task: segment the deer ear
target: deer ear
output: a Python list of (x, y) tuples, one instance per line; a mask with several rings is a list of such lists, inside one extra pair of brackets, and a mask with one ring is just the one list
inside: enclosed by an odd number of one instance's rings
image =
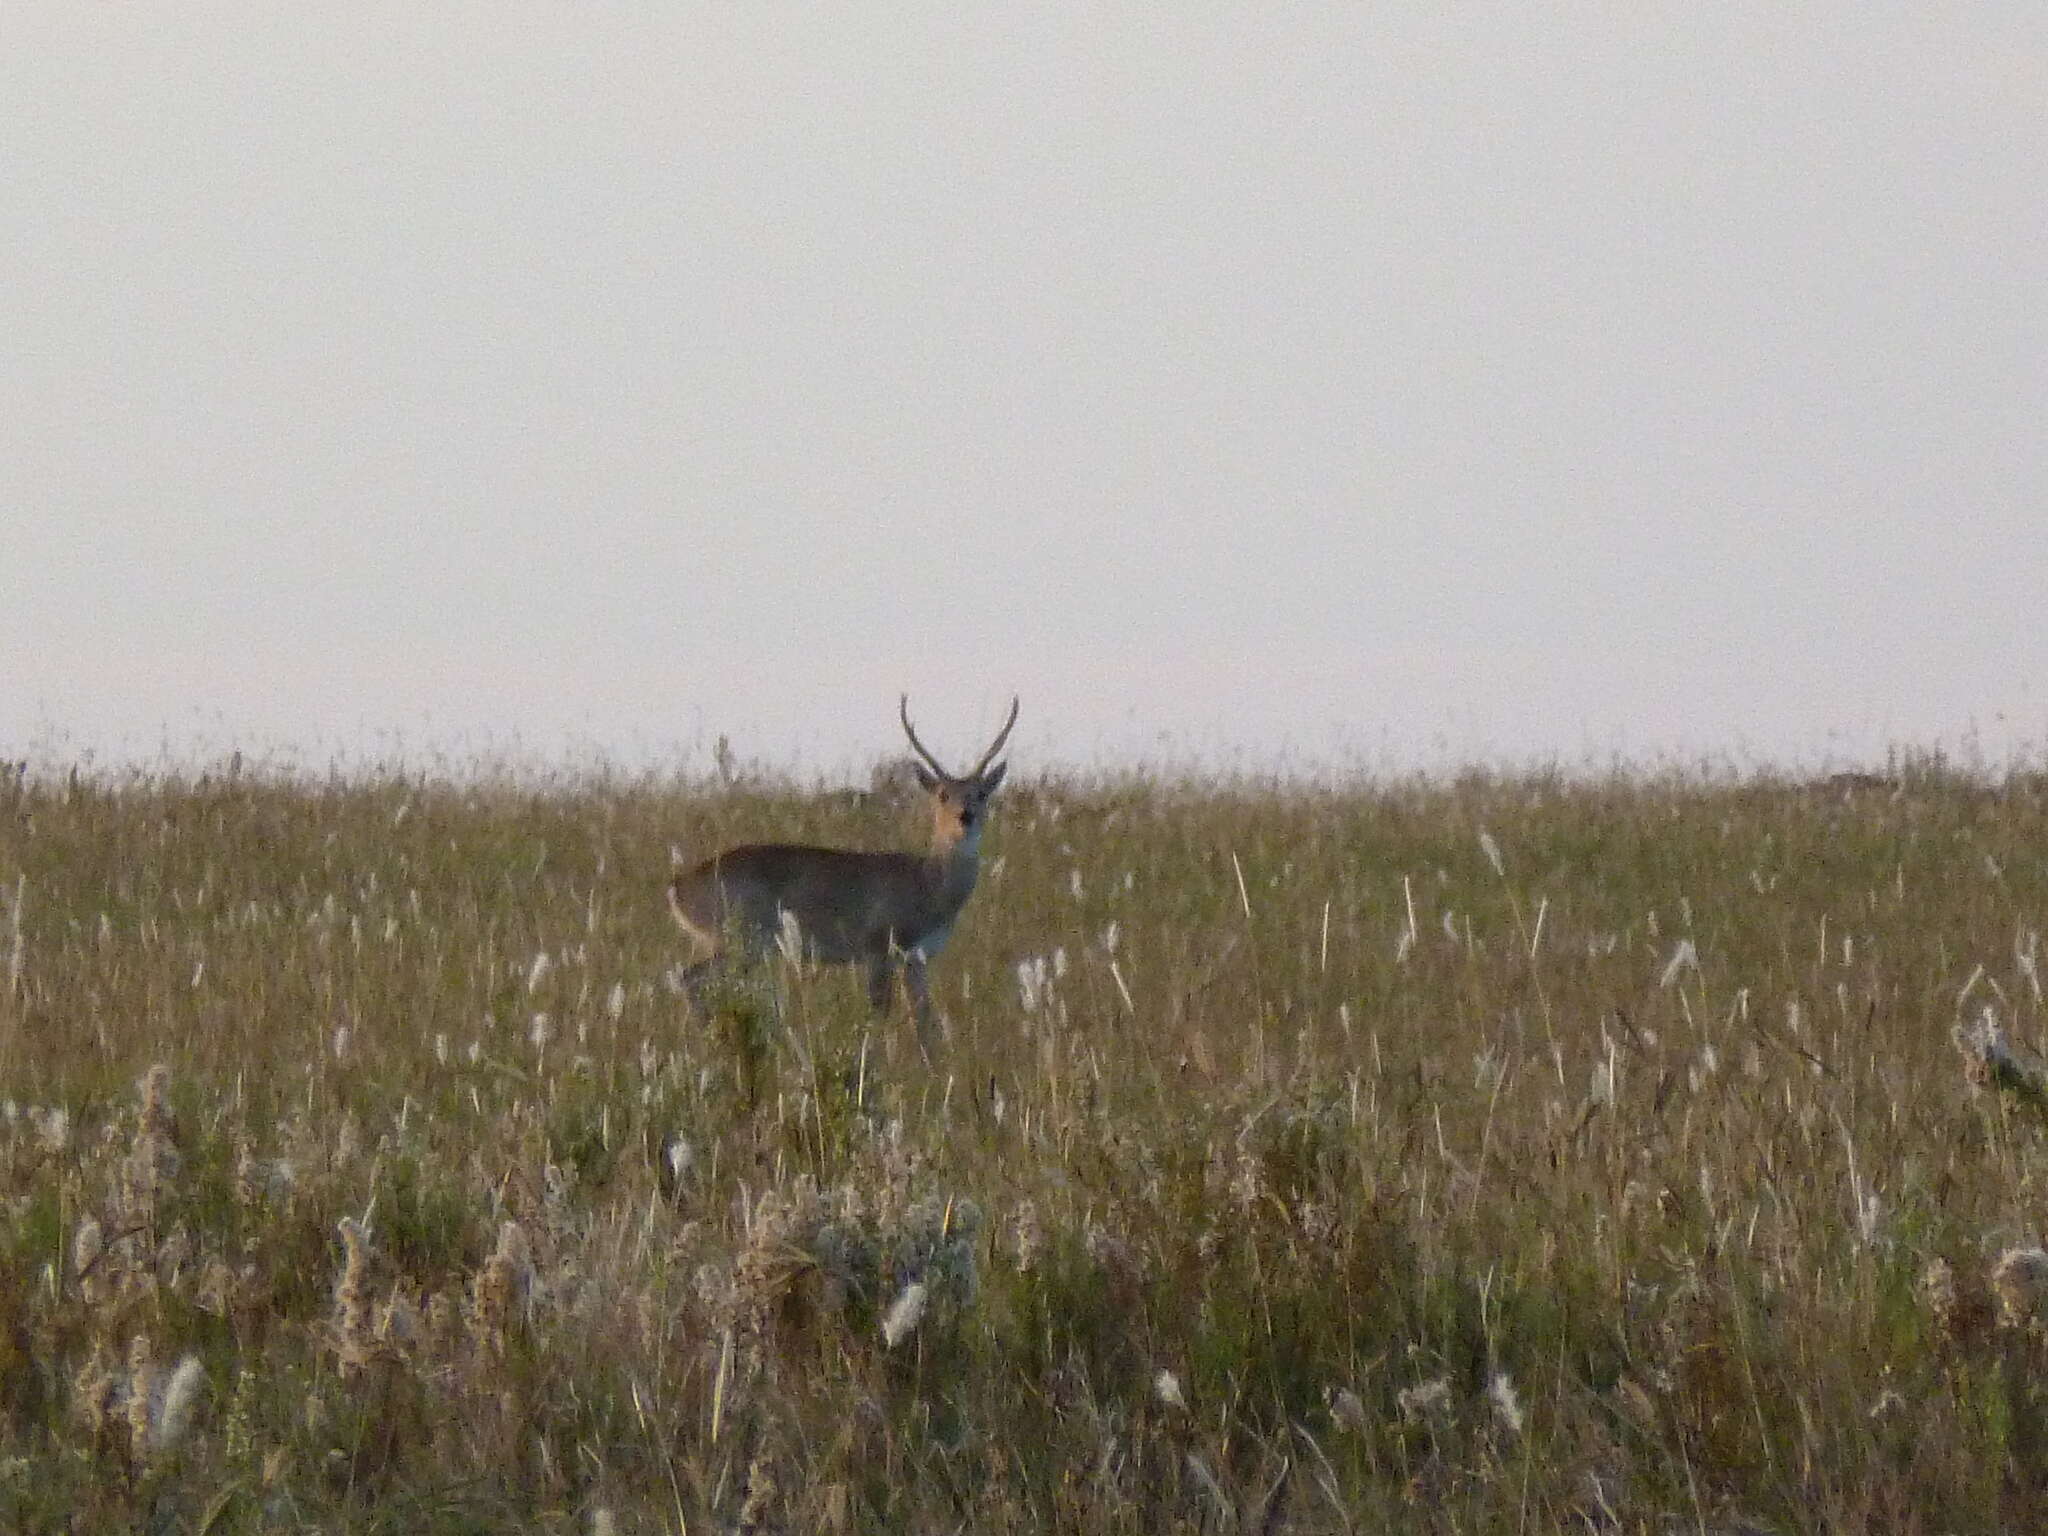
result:
[(936, 792), (940, 784), (939, 778), (921, 764), (913, 762), (912, 767), (921, 786), (928, 792)]
[(984, 795), (993, 794), (1003, 781), (1007, 771), (1007, 762), (998, 765), (982, 777), (980, 787)]

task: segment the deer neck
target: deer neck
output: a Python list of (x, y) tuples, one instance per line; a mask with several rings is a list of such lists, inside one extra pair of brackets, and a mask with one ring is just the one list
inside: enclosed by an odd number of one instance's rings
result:
[(977, 826), (970, 830), (942, 829), (936, 833), (927, 864), (934, 898), (941, 906), (954, 911), (965, 903), (977, 882), (981, 829)]

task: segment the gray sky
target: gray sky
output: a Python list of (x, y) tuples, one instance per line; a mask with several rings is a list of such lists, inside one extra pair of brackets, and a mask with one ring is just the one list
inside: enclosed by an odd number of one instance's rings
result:
[(0, 21), (0, 750), (138, 756), (174, 748), (461, 757), (481, 748), (701, 764), (720, 731), (744, 754), (828, 769), (892, 749), (899, 689), (940, 752), (970, 758), (1019, 692), (1019, 766), (1150, 757), (1410, 763), (1680, 753), (1775, 761), (1880, 758), (1887, 743), (2039, 749), (2048, 739), (2048, 6), (1340, 4), (1046, 6), (522, 3), (289, 6), (17, 0)]

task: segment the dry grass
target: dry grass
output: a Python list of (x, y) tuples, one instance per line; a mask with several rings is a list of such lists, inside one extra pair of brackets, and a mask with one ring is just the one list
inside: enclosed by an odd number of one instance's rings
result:
[(980, 889), (934, 979), (952, 1030), (938, 1073), (922, 1069), (907, 1024), (871, 1029), (853, 977), (766, 975), (691, 1020), (665, 981), (679, 954), (660, 897), (672, 856), (761, 835), (875, 844), (905, 835), (885, 811), (781, 786), (282, 784), (232, 777), (0, 784), (0, 1357), (0, 1528), (367, 1531), (1993, 1531), (2048, 1520), (2042, 1034), (2038, 930), (2048, 923), (2048, 806), (2035, 782), (1985, 790), (1928, 766), (1887, 787), (1530, 778), (1321, 791), (1153, 782), (1021, 785), (998, 807)]

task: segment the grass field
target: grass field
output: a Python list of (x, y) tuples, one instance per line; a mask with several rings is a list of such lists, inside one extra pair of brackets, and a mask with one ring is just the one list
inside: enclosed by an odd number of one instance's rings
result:
[(2035, 779), (1988, 788), (1927, 764), (1875, 789), (1670, 776), (1579, 782), (1538, 777), (1321, 789), (1142, 781), (1020, 783), (998, 800), (978, 891), (933, 977), (950, 1038), (929, 1070), (904, 1019), (872, 1024), (856, 975), (773, 970), (692, 1017), (667, 980), (682, 952), (660, 898), (673, 859), (759, 836), (883, 846), (916, 839), (908, 812), (783, 785), (684, 786), (591, 777), (532, 788), (391, 778), (324, 785), (217, 775), (124, 782), (0, 779), (0, 1528), (22, 1531), (1996, 1531), (2048, 1525), (2048, 1254), (2039, 930), (2048, 924), (2048, 791)]

